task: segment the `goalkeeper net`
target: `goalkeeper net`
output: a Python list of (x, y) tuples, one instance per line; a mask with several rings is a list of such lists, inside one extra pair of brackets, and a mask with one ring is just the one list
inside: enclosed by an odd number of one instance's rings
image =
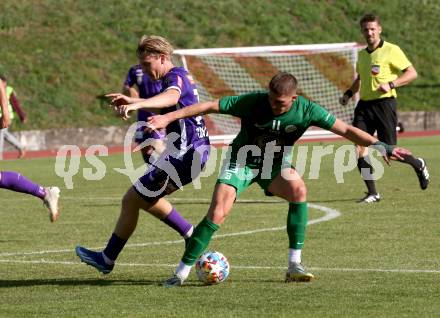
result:
[[(200, 49), (175, 50), (173, 54), (173, 63), (185, 67), (193, 77), (198, 86), (200, 101), (212, 100), (224, 96), (244, 94), (248, 92), (266, 90), (270, 79), (277, 73), (281, 71), (292, 73), (298, 80), (299, 84), (298, 94), (314, 101), (325, 107), (339, 118), (351, 124), (355, 102), (351, 100), (348, 105), (343, 107), (339, 103), (339, 99), (342, 94), (351, 84), (355, 75), (355, 66), (359, 45), (355, 43), (341, 43), (339, 44), (323, 44), (253, 47)], [(212, 142), (229, 142), (238, 133), (240, 126), (240, 120), (231, 116), (219, 114), (210, 114), (205, 117)], [(312, 128), (304, 136), (316, 136), (325, 137), (326, 133)]]

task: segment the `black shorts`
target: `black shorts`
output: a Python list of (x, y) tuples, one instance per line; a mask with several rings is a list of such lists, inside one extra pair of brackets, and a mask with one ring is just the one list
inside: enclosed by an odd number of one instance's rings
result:
[(360, 100), (355, 109), (353, 123), (354, 126), (372, 135), (377, 131), (377, 138), (381, 141), (391, 145), (396, 145), (397, 141), (397, 137), (396, 128), (398, 123), (396, 110), (397, 102), (395, 98), (384, 98), (375, 100), (367, 101)]

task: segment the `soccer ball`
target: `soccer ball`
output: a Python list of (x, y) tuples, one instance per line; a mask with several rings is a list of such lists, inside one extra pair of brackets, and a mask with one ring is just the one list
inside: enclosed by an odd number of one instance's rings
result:
[(218, 284), (226, 280), (229, 274), (230, 267), (229, 263), (227, 259), (222, 253), (215, 251), (206, 251), (199, 257), (195, 264), (196, 270), (197, 275), (199, 280), (208, 285)]

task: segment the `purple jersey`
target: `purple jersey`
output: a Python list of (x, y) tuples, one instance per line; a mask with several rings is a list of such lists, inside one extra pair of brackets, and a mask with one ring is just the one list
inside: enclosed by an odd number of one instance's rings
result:
[[(162, 89), (162, 83), (160, 80), (154, 81), (146, 74), (142, 70), (141, 65), (134, 65), (129, 69), (124, 85), (130, 87), (137, 86), (139, 93), (139, 97), (146, 99), (157, 95), (161, 93)], [(137, 143), (141, 143), (149, 138), (160, 139), (164, 138), (164, 131), (156, 131), (149, 133), (144, 131), (146, 125), (140, 125), (136, 131), (135, 140)], [(154, 114), (154, 113), (141, 109), (137, 111), (137, 122), (146, 122), (148, 118)]]
[[(209, 140), (207, 130), (202, 116), (197, 116), (178, 120), (171, 123), (167, 126), (166, 131), (173, 144), (168, 144), (165, 153), (151, 165), (149, 170), (134, 184), (134, 188), (147, 202), (162, 197), (191, 182), (199, 175), (209, 157)], [(185, 69), (180, 67), (174, 67), (161, 79), (162, 85), (162, 92), (172, 89), (179, 90), (180, 96), (177, 105), (172, 106), (162, 109), (161, 113), (164, 114), (185, 107), (189, 106), (198, 102), (198, 96), (195, 84), (191, 77)]]
[[(139, 97), (146, 99), (158, 95), (162, 90), (162, 82), (159, 80), (154, 82), (147, 74), (143, 73), (142, 69), (140, 65), (135, 65), (130, 68), (126, 79), (124, 83), (125, 86), (132, 87), (135, 85), (138, 87), (139, 93)], [(146, 121), (148, 117), (152, 116), (153, 113), (140, 109), (137, 113), (137, 117), (138, 121)]]
[[(173, 143), (177, 150), (182, 154), (189, 148), (196, 148), (201, 145), (209, 145), (208, 133), (202, 116), (197, 116), (177, 120), (168, 125), (166, 129), (168, 135), (173, 132), (181, 137)], [(171, 89), (177, 89), (180, 93), (180, 97), (177, 105), (163, 109), (161, 113), (164, 114), (174, 111), (181, 108), (189, 106), (198, 102), (198, 95), (196, 86), (190, 74), (182, 67), (173, 67), (162, 79), (162, 92)]]

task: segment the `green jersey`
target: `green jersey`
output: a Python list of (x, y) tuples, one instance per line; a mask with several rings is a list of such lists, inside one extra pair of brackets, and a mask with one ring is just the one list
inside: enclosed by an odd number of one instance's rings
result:
[[(327, 130), (331, 128), (336, 120), (335, 116), (318, 104), (307, 99), (301, 96), (297, 97), (288, 111), (280, 115), (274, 115), (269, 102), (268, 93), (251, 93), (238, 96), (232, 96), (221, 98), (219, 103), (220, 109), (220, 113), (232, 115), (241, 118), (241, 130), (232, 143), (232, 152), (234, 153), (244, 146), (254, 145), (262, 150), (259, 156), (252, 155), (251, 163), (260, 163), (263, 161), (265, 148), (268, 142), (275, 142), (276, 146), (284, 147), (293, 145), (304, 133), (311, 126), (316, 126)], [(274, 153), (274, 160), (281, 159), (283, 154), (284, 149), (282, 148), (281, 153)]]

